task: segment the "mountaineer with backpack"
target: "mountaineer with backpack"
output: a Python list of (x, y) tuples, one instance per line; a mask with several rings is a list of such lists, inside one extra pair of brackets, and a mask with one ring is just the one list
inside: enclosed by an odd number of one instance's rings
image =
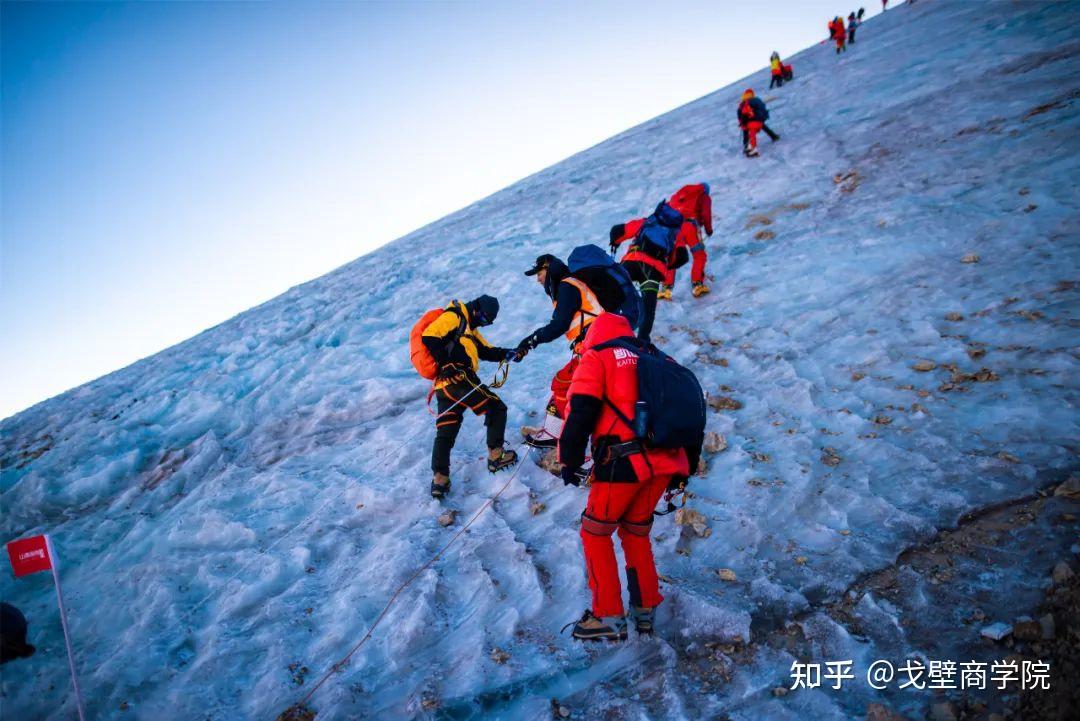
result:
[(847, 44), (855, 44), (855, 33), (861, 22), (857, 17), (853, 10), (848, 17), (848, 30), (847, 28), (848, 35)]
[(846, 39), (847, 35), (842, 16), (836, 16), (828, 25), (831, 39), (835, 41), (836, 45), (836, 55), (842, 52), (846, 52)]
[[(681, 228), (677, 240), (677, 247), (685, 247), (692, 258), (691, 278), (693, 296), (699, 297), (709, 292), (709, 288), (705, 283), (705, 268), (707, 257), (702, 231), (707, 236), (711, 237), (713, 233), (712, 220), (712, 206), (709, 184), (703, 183), (685, 185), (672, 196), (668, 203), (684, 217), (685, 222), (692, 225), (693, 230)], [(671, 291), (675, 282), (676, 268), (670, 268), (665, 279), (665, 286), (658, 298), (663, 299), (671, 299)]]
[(575, 249), (571, 254), (569, 266), (553, 255), (540, 255), (525, 275), (534, 276), (554, 305), (550, 321), (521, 341), (517, 347), (514, 360), (519, 361), (531, 350), (539, 345), (550, 342), (562, 335), (569, 341), (572, 357), (554, 376), (551, 382), (552, 394), (548, 402), (543, 427), (525, 433), (525, 442), (535, 448), (555, 448), (565, 417), (566, 397), (574, 371), (580, 358), (578, 348), (593, 320), (605, 310), (622, 313), (633, 325), (637, 323), (640, 313), (640, 298), (627, 272), (597, 246), (587, 245)]
[(737, 117), (742, 133), (744, 153), (747, 157), (756, 157), (760, 154), (757, 149), (757, 133), (762, 130), (769, 136), (772, 143), (778, 141), (781, 137), (765, 124), (769, 114), (765, 104), (761, 99), (756, 97), (753, 90), (748, 88), (744, 92), (737, 110)]
[(515, 451), (503, 449), (507, 408), (500, 398), (479, 380), (477, 373), (480, 360), (495, 362), (509, 360), (515, 356), (516, 350), (491, 346), (479, 332), (479, 328), (493, 323), (499, 311), (498, 300), (488, 295), (482, 295), (474, 300), (464, 303), (454, 300), (443, 309), (434, 309), (425, 313), (413, 327), (410, 339), (411, 358), (414, 366), (422, 376), (434, 381), (432, 393), (437, 399), (436, 433), (432, 453), (433, 478), (430, 491), (434, 498), (441, 499), (450, 492), (450, 455), (463, 421), (465, 407), (484, 417), (487, 430), (488, 470), (494, 472), (510, 467), (518, 460)]
[[(631, 279), (638, 284), (642, 299), (642, 317), (638, 329), (638, 337), (648, 342), (654, 321), (657, 300), (670, 269), (679, 267), (687, 262), (689, 254), (686, 247), (698, 237), (692, 224), (685, 223), (682, 215), (665, 201), (661, 201), (652, 215), (613, 226), (610, 231), (610, 250), (613, 257), (621, 243), (631, 241), (628, 251), (620, 262), (627, 270)], [(680, 245), (678, 240), (680, 233), (689, 234)]]
[(617, 530), (624, 553), (631, 611), (638, 633), (652, 633), (655, 609), (662, 601), (650, 538), (655, 506), (667, 490), (681, 490), (697, 467), (703, 443), (706, 413), (704, 395), (694, 374), (649, 344), (634, 338), (629, 323), (618, 314), (604, 313), (594, 320), (583, 344), (583, 354), (569, 389), (568, 413), (558, 446), (564, 484), (580, 485), (579, 473), (591, 435), (592, 477), (587, 505), (581, 516), (581, 536), (593, 603), (573, 627), (573, 637), (582, 640), (624, 640), (627, 635), (623, 599), (612, 536)]
[(769, 88), (770, 90), (774, 87), (782, 87), (784, 81), (783, 72), (783, 64), (778, 53), (775, 50), (770, 57), (771, 80)]

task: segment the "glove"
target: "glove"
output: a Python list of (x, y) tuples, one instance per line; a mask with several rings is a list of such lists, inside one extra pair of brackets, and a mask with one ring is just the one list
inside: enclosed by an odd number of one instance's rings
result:
[(563, 466), (560, 472), (561, 477), (565, 485), (571, 485), (579, 488), (583, 479), (577, 474), (581, 473), (580, 469), (573, 468), (569, 466)]
[(531, 350), (537, 346), (535, 335), (530, 335), (519, 343), (515, 351), (518, 356), (514, 359), (519, 362)]
[(612, 256), (616, 255), (618, 249), (618, 245), (613, 242), (609, 245), (610, 253)]
[(667, 489), (669, 491), (680, 491), (685, 489), (689, 481), (688, 477), (684, 476), (674, 475), (669, 482)]
[(519, 362), (523, 356), (519, 356), (519, 350), (510, 348), (506, 348), (504, 349), (500, 349), (500, 351), (504, 356), (506, 361), (512, 361)]

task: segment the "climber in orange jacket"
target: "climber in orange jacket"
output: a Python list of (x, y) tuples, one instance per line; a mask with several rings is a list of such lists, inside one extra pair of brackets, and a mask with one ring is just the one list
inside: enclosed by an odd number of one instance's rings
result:
[(610, 233), (610, 246), (613, 256), (617, 251), (618, 245), (630, 240), (629, 250), (620, 261), (626, 268), (630, 276), (639, 287), (642, 295), (643, 316), (638, 329), (639, 337), (645, 340), (649, 339), (655, 317), (656, 304), (662, 293), (669, 300), (671, 296), (670, 292), (665, 292), (663, 285), (669, 276), (669, 270), (683, 266), (689, 259), (689, 247), (697, 242), (697, 228), (666, 202), (662, 202), (658, 208), (666, 208), (665, 221), (673, 231), (677, 227), (675, 241), (667, 258), (659, 258), (646, 252), (638, 241), (638, 237), (648, 218), (641, 218), (612, 226)]
[(627, 636), (622, 592), (612, 536), (617, 531), (623, 549), (633, 619), (639, 633), (652, 633), (655, 609), (662, 601), (650, 537), (654, 507), (669, 487), (678, 487), (698, 466), (702, 443), (676, 448), (653, 447), (648, 441), (638, 440), (634, 429), (624, 419), (634, 418), (638, 392), (638, 357), (622, 347), (596, 347), (618, 338), (642, 348), (625, 317), (604, 312), (592, 324), (583, 343), (582, 357), (570, 387), (568, 413), (558, 449), (565, 484), (580, 485), (574, 471), (582, 467), (591, 435), (592, 481), (580, 529), (592, 598), (591, 606), (574, 626), (573, 637), (582, 640), (624, 640)]
[(743, 94), (737, 110), (737, 118), (742, 132), (744, 148), (744, 154), (748, 157), (758, 157), (756, 134), (763, 129), (773, 142), (779, 140), (780, 136), (771, 130), (765, 123), (769, 116), (765, 103), (761, 99), (756, 97), (752, 89), (746, 89)]
[[(693, 233), (683, 227), (677, 239), (677, 247), (685, 247), (689, 253), (692, 260), (691, 278), (693, 296), (698, 297), (709, 292), (709, 288), (705, 283), (705, 268), (707, 261), (707, 255), (702, 234), (711, 237), (713, 233), (712, 220), (712, 204), (709, 184), (703, 183), (685, 185), (672, 195), (669, 204), (684, 216), (685, 221), (694, 226)], [(665, 286), (658, 297), (670, 301), (675, 280), (676, 268), (670, 268), (665, 279)]]
[(830, 36), (836, 43), (836, 54), (846, 51), (846, 44), (847, 34), (843, 19), (838, 15), (828, 25)]

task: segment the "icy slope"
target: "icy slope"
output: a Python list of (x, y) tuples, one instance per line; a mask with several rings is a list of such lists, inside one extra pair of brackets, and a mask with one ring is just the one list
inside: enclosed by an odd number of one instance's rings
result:
[[(576, 524), (585, 496), (527, 462), (493, 509), (406, 591), (369, 643), (311, 701), (320, 718), (549, 718), (551, 697), (566, 698), (580, 717), (699, 718), (726, 711), (740, 718), (862, 716), (866, 696), (819, 693), (772, 699), (767, 690), (786, 679), (791, 657), (768, 658), (735, 673), (730, 685), (705, 689), (680, 672), (680, 659), (708, 641), (751, 636), (829, 597), (968, 510), (1025, 494), (1076, 465), (1078, 215), (1076, 192), (1080, 82), (1075, 4), (927, 3), (895, 9), (867, 23), (845, 57), (819, 45), (793, 57), (797, 81), (769, 94), (766, 71), (640, 126), (167, 351), (9, 418), (2, 424), (3, 537), (50, 531), (61, 555), (83, 686), (93, 718), (272, 718), (296, 700), (364, 634), (393, 591), (451, 537), (427, 492), (432, 422), (406, 352), (408, 327), (428, 307), (486, 292), (500, 297), (504, 309), (487, 337), (510, 346), (546, 319), (551, 305), (522, 271), (541, 251), (565, 254), (580, 241), (604, 242), (610, 225), (642, 214), (684, 182), (706, 180), (713, 186), (717, 233), (709, 244), (713, 294), (694, 301), (683, 272), (674, 303), (661, 305), (656, 340), (694, 368), (712, 396), (732, 396), (743, 408), (712, 413), (709, 426), (730, 444), (693, 485), (713, 535), (690, 539), (665, 518), (655, 528), (658, 566), (668, 579), (656, 640), (585, 650), (557, 633), (588, 601)], [(23, 718), (70, 718), (66, 664), (47, 577), (14, 580), (3, 574), (2, 596), (27, 612), (38, 656), (3, 667), (4, 710)], [(452, 506), (467, 517), (507, 480), (483, 469), (483, 426), (468, 417), (454, 453)], [(511, 409), (511, 429), (535, 419), (566, 348), (551, 343), (515, 367), (501, 394)], [(767, 98), (781, 140), (752, 161), (740, 157), (733, 107), (747, 84)], [(850, 639), (831, 637), (823, 649), (850, 652)], [(737, 582), (719, 580), (720, 567), (733, 569)]]

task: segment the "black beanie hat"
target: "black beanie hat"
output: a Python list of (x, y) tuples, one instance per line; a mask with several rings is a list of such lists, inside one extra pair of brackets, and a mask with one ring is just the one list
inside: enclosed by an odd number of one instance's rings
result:
[(616, 224), (610, 229), (609, 238), (612, 245), (625, 234), (625, 224)]
[(470, 312), (478, 325), (491, 325), (495, 320), (499, 310), (499, 303), (497, 299), (488, 295), (481, 295), (469, 303)]

